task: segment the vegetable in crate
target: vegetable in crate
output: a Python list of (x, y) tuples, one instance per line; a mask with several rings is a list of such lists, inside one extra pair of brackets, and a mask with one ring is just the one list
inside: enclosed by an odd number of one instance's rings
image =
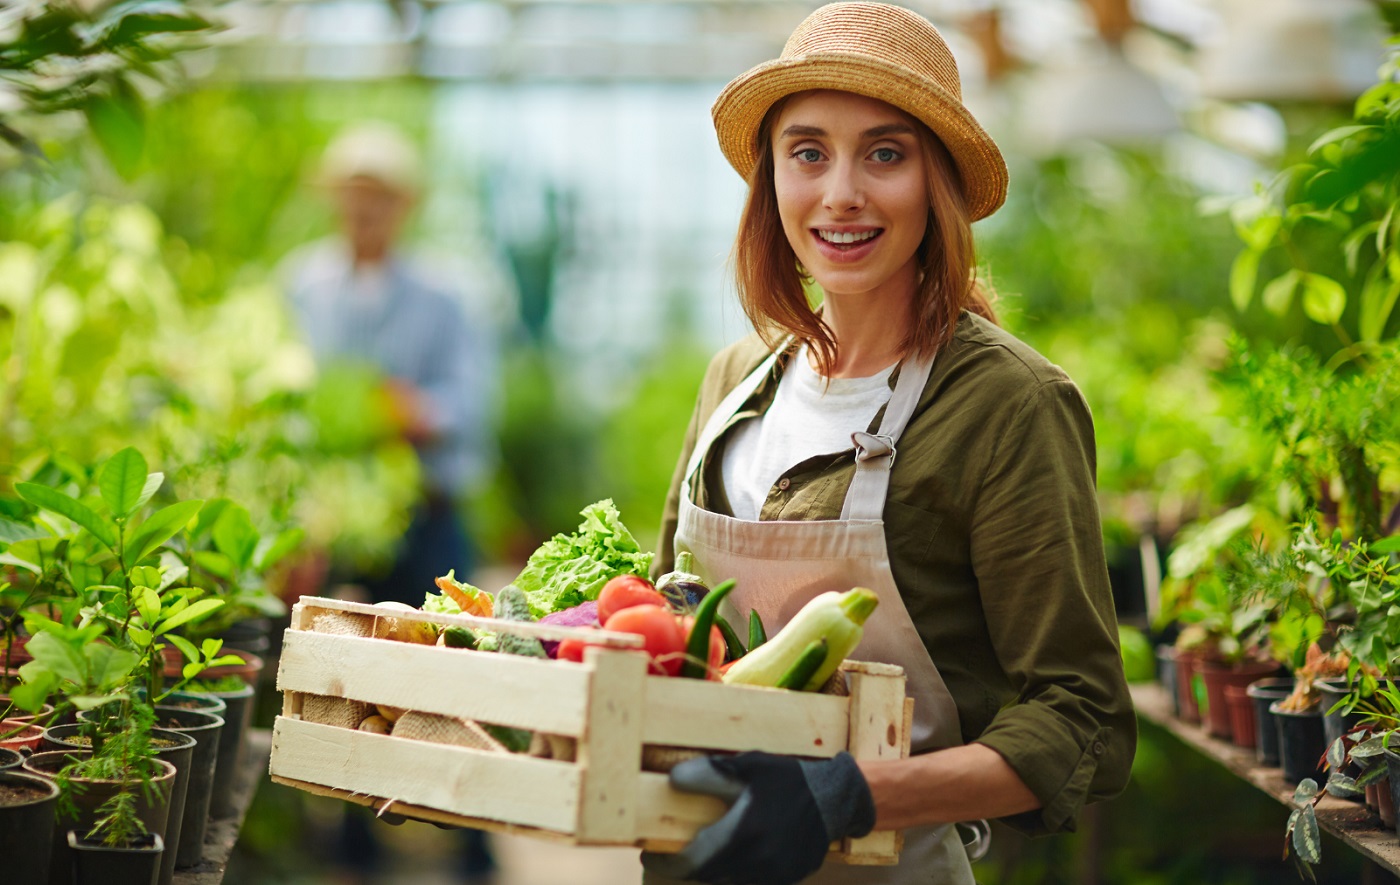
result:
[(621, 574), (648, 575), (653, 555), (642, 552), (609, 498), (586, 507), (580, 514), (585, 518), (574, 535), (559, 534), (539, 547), (530, 557), (524, 569), (511, 583), (525, 593), (532, 612), (537, 618), (597, 598), (607, 581)]
[[(599, 608), (600, 602), (588, 601), (568, 609), (552, 613), (540, 619), (538, 623), (572, 627), (596, 627), (600, 625)], [(559, 656), (560, 641), (541, 640), (542, 645), (548, 656), (554, 658)]]
[[(495, 598), (495, 609), (498, 620), (529, 622), (534, 621), (523, 593), (512, 585), (508, 585), (498, 592)], [(501, 631), (497, 635), (499, 653), (541, 658), (547, 657), (540, 641), (534, 638)], [(486, 723), (479, 723), (484, 730), (512, 752), (527, 752), (531, 744), (532, 732), (528, 730)]]
[(878, 597), (872, 590), (857, 587), (845, 593), (825, 592), (811, 599), (779, 633), (729, 667), (722, 678), (725, 683), (765, 686), (776, 686), (817, 640), (825, 640), (827, 648), (825, 659), (800, 689), (810, 691), (819, 689), (860, 642), (865, 621), (878, 605)]
[(600, 621), (605, 622), (618, 611), (637, 605), (667, 606), (667, 600), (647, 579), (634, 575), (623, 575), (610, 579), (600, 591), (597, 601), (597, 614)]
[(693, 555), (688, 551), (681, 551), (676, 556), (675, 569), (656, 580), (656, 589), (663, 594), (671, 606), (678, 611), (686, 611), (696, 608), (709, 591), (702, 578), (690, 571), (693, 567)]
[(649, 672), (654, 674), (674, 676), (679, 673), (686, 653), (686, 635), (679, 619), (665, 606), (641, 605), (624, 609), (612, 615), (603, 626), (605, 630), (637, 634), (644, 638), (644, 650), (650, 655)]
[(491, 594), (471, 585), (455, 580), (455, 570), (449, 570), (447, 575), (436, 578), (435, 583), (441, 594), (427, 594), (423, 607), (423, 611), (451, 614), (463, 614), (488, 618), (493, 616), (493, 599)]
[(696, 611), (693, 628), (688, 637), (686, 649), (687, 654), (679, 675), (691, 678), (707, 678), (710, 669), (717, 667), (718, 663), (706, 665), (711, 659), (711, 648), (719, 643), (712, 641), (711, 632), (719, 635), (718, 642), (724, 641), (714, 625), (720, 603), (736, 587), (736, 582), (732, 579), (725, 581), (704, 597)]

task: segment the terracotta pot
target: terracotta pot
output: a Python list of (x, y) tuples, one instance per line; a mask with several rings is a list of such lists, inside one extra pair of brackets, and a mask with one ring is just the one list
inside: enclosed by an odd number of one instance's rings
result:
[[(10, 735), (0, 739), (0, 747), (20, 751), (26, 750), (34, 751), (43, 741), (44, 728), (17, 720), (7, 719), (0, 722), (0, 735)], [(17, 733), (10, 734), (13, 730)]]
[[(49, 704), (44, 704), (39, 712), (34, 715), (16, 707), (4, 717), (8, 721), (33, 723), (38, 717), (47, 717), (54, 712), (54, 707)], [(10, 699), (8, 695), (0, 695), (0, 710), (4, 710), (10, 707)]]
[(1189, 723), (1199, 723), (1201, 719), (1195, 692), (1196, 656), (1191, 653), (1178, 651), (1175, 659), (1178, 714), (1180, 719)]
[(1239, 747), (1252, 749), (1256, 746), (1258, 729), (1256, 712), (1253, 700), (1248, 693), (1248, 688), (1235, 685), (1226, 685), (1223, 690), (1228, 713), (1232, 740)]
[[(1197, 660), (1197, 667), (1205, 686), (1207, 701), (1205, 717), (1209, 734), (1216, 738), (1230, 739), (1233, 734), (1230, 713), (1224, 691), (1226, 686), (1237, 686), (1243, 690), (1259, 679), (1274, 675), (1279, 671), (1279, 665), (1274, 662), (1246, 661), (1228, 665), (1208, 660)], [(1254, 746), (1252, 741), (1247, 746)]]
[(1388, 775), (1376, 782), (1376, 810), (1385, 826), (1393, 830), (1397, 827), (1396, 809)]
[(26, 650), (27, 641), (29, 637), (16, 637), (7, 647), (4, 640), (0, 638), (0, 666), (7, 666), (11, 668), (16, 668), (34, 659)]

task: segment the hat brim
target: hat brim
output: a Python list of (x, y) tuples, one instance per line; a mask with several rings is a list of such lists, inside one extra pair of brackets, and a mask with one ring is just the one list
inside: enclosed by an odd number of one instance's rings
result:
[(764, 117), (775, 102), (789, 95), (810, 90), (825, 89), (844, 91), (882, 100), (913, 115), (928, 126), (947, 147), (961, 175), (972, 222), (992, 214), (1005, 200), (1008, 178), (1005, 161), (997, 146), (961, 103), (936, 84), (905, 69), (863, 54), (828, 51), (766, 62), (737, 77), (726, 86), (712, 106), (712, 116), (722, 152), (740, 175), (748, 179), (757, 160), (757, 136)]

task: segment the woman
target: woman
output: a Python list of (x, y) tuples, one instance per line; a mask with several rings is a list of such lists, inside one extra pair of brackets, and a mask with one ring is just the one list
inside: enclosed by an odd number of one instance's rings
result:
[[(646, 855), (648, 881), (971, 883), (970, 863), (952, 822), (1000, 818), (1032, 834), (1069, 830), (1085, 802), (1112, 796), (1126, 783), (1135, 745), (1135, 722), (1120, 663), (1095, 493), (1093, 430), (1087, 405), (1065, 373), (1000, 328), (976, 275), (970, 224), (1002, 205), (1008, 177), (997, 147), (962, 105), (956, 66), (940, 35), (926, 20), (902, 8), (872, 3), (839, 3), (820, 8), (797, 28), (781, 56), (731, 81), (712, 108), (721, 149), (751, 187), (735, 249), (738, 293), (758, 333), (718, 354), (707, 372), (668, 502), (660, 550), (691, 552), (704, 578), (738, 578), (733, 615), (757, 609), (771, 633), (818, 592), (870, 586), (881, 599), (854, 657), (902, 665), (916, 706), (911, 759), (856, 764), (848, 755), (813, 763), (756, 753), (696, 760), (672, 771), (674, 786), (721, 795), (734, 806), (678, 855)], [(820, 867), (829, 841), (874, 828), (906, 831), (898, 867)], [(811, 310), (803, 281), (821, 286), (823, 305)]]

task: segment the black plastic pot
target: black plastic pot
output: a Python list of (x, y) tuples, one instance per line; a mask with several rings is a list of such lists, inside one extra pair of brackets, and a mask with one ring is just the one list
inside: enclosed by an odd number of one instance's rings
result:
[(221, 716), (200, 711), (156, 705), (157, 726), (174, 731), (188, 734), (197, 741), (191, 764), (190, 778), (178, 844), (173, 847), (176, 869), (197, 865), (201, 860), (218, 754), (220, 737), (225, 722)]
[(1270, 706), (1275, 702), (1286, 698), (1293, 690), (1294, 681), (1292, 677), (1272, 677), (1252, 682), (1246, 691), (1255, 705), (1257, 721), (1256, 759), (1261, 766), (1278, 766), (1279, 762), (1278, 730)]
[(1156, 646), (1157, 672), (1158, 681), (1171, 701), (1173, 715), (1180, 718), (1180, 700), (1177, 693), (1177, 682), (1176, 653), (1175, 648), (1167, 643)]
[[(118, 792), (121, 785), (115, 781), (74, 778), (74, 782), (82, 785), (81, 791), (75, 791), (73, 797), (77, 812), (76, 819), (57, 820), (57, 824), (65, 829), (73, 828), (85, 835), (99, 818), (97, 808)], [(164, 770), (154, 778), (155, 789), (150, 801), (138, 791), (136, 801), (137, 814), (148, 831), (163, 838), (168, 820), (170, 794), (175, 776), (174, 766), (158, 758), (155, 763)], [(71, 885), (74, 856), (66, 838), (58, 835), (53, 839), (49, 877), (49, 885)], [(50, 778), (67, 764), (69, 756), (87, 754), (91, 751), (62, 750), (36, 753), (22, 763), (27, 772)]]
[(211, 795), (210, 816), (216, 820), (232, 816), (237, 813), (234, 794), (236, 776), (241, 767), (247, 732), (251, 724), (256, 692), (252, 685), (245, 685), (241, 690), (226, 692), (208, 692), (210, 696), (223, 700), (227, 710), (221, 714), (225, 720), (225, 725), (220, 737), (218, 755)]
[(1384, 763), (1388, 771), (1388, 787), (1393, 806), (1397, 813), (1397, 820), (1394, 828), (1400, 835), (1400, 754), (1387, 747), (1383, 750)]
[(265, 657), (270, 650), (272, 625), (270, 619), (265, 617), (256, 617), (234, 623), (220, 635), (226, 648), (243, 650)]
[[(152, 742), (157, 745), (157, 756), (175, 766), (176, 774), (171, 791), (166, 829), (164, 835), (169, 844), (178, 845), (197, 741), (191, 734), (159, 728), (153, 728), (151, 732)], [(45, 731), (45, 742), (54, 749), (90, 750), (90, 742), (76, 739), (83, 724), (53, 726)], [(176, 856), (174, 851), (166, 851), (162, 855), (159, 885), (170, 885), (173, 879)]]
[(72, 874), (73, 885), (154, 885), (160, 869), (165, 843), (158, 834), (151, 834), (122, 846), (108, 846), (99, 841), (87, 840), (79, 831), (71, 830), (65, 835), (74, 860)]
[[(51, 861), (54, 810), (59, 792), (53, 781), (35, 775), (12, 771), (0, 771), (0, 870), (7, 882), (24, 883), (42, 883), (48, 880)], [(11, 799), (5, 798), (12, 790), (17, 794)], [(19, 796), (20, 791), (31, 795)]]
[(19, 768), (24, 757), (16, 751), (5, 748), (0, 748), (0, 771)]
[(1313, 778), (1321, 787), (1326, 779), (1323, 756), (1327, 747), (1320, 707), (1301, 712), (1293, 712), (1280, 709), (1280, 702), (1274, 701), (1268, 710), (1273, 714), (1278, 734), (1280, 764), (1285, 781), (1295, 785), (1305, 778)]
[(1343, 679), (1318, 680), (1316, 684), (1322, 699), (1321, 706), (1323, 717), (1325, 739), (1328, 746), (1358, 725), (1363, 715), (1355, 710), (1350, 713), (1331, 712), (1332, 708), (1348, 693), (1347, 681)]

